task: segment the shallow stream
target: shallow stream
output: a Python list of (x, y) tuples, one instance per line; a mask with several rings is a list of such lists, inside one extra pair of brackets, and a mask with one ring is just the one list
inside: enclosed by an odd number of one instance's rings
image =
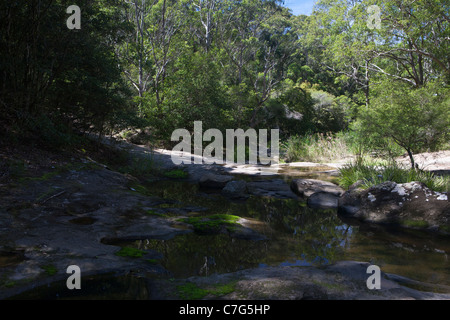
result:
[[(238, 239), (226, 234), (212, 235), (200, 235), (193, 233), (177, 236), (170, 240), (155, 240), (149, 239), (122, 244), (142, 249), (151, 249), (162, 253), (161, 264), (177, 277), (185, 277), (237, 271), (242, 269), (269, 266), (304, 266), (328, 264), (342, 260), (363, 261), (378, 265), (383, 272), (396, 274), (426, 283), (450, 285), (450, 238), (411, 230), (390, 229), (378, 226), (358, 225), (353, 222), (343, 222), (335, 209), (310, 209), (305, 203), (295, 199), (281, 199), (252, 196), (246, 200), (233, 201), (212, 190), (202, 190), (195, 184), (170, 180), (149, 183), (145, 186), (153, 193), (163, 198), (178, 201), (184, 206), (206, 208), (189, 214), (196, 215), (228, 214), (240, 216), (250, 221), (252, 229), (265, 236), (265, 240), (252, 240)], [(334, 181), (335, 177), (323, 172), (322, 168), (293, 168), (284, 171), (281, 177), (288, 185), (291, 179), (300, 177)]]
[[(411, 230), (389, 229), (381, 226), (359, 225), (352, 222), (342, 220), (335, 209), (312, 209), (299, 199), (282, 199), (271, 197), (250, 196), (246, 199), (232, 200), (222, 195), (219, 190), (201, 190), (197, 183), (175, 180), (150, 181), (144, 185), (149, 193), (163, 199), (167, 202), (154, 210), (163, 211), (165, 216), (172, 218), (178, 216), (177, 205), (185, 211), (189, 208), (188, 216), (204, 216), (220, 214), (234, 215), (244, 218), (251, 229), (264, 236), (262, 240), (241, 238), (226, 233), (214, 234), (198, 234), (194, 232), (179, 235), (169, 240), (146, 239), (110, 244), (118, 246), (152, 250), (158, 252), (160, 258), (155, 261), (169, 271), (173, 278), (185, 278), (193, 276), (207, 276), (216, 273), (226, 273), (251, 268), (264, 268), (268, 266), (319, 266), (345, 260), (368, 262), (379, 266), (383, 272), (398, 275), (422, 282), (437, 285), (431, 289), (438, 292), (446, 292), (449, 288), (439, 289), (439, 285), (450, 286), (450, 238)], [(86, 280), (82, 296), (67, 298), (98, 299), (143, 299), (152, 298), (151, 292), (147, 291), (145, 282), (129, 276), (99, 275)], [(286, 169), (279, 176), (257, 177), (238, 175), (237, 179), (253, 180), (262, 179), (283, 179), (288, 186), (293, 178), (314, 178), (333, 182), (336, 178), (323, 167), (298, 167)], [(18, 298), (64, 298), (59, 293), (65, 291), (55, 285), (33, 290)], [(20, 256), (0, 256), (0, 263), (9, 263)], [(83, 220), (76, 223), (88, 223)], [(415, 289), (423, 289), (419, 286)], [(429, 291), (430, 287), (424, 289)]]

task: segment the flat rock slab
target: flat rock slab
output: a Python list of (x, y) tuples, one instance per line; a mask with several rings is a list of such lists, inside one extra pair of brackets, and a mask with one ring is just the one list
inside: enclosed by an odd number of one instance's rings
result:
[(307, 198), (313, 194), (317, 192), (322, 192), (329, 193), (337, 197), (341, 196), (344, 192), (342, 188), (333, 183), (325, 181), (313, 179), (297, 179), (292, 181), (290, 187), (293, 192), (300, 197)]
[(313, 208), (321, 208), (325, 209), (332, 208), (337, 208), (338, 206), (339, 197), (333, 194), (325, 192), (317, 192), (313, 194), (307, 199), (307, 203), (308, 207)]
[(232, 181), (228, 182), (224, 188), (222, 190), (222, 194), (231, 198), (239, 198), (244, 197), (245, 194), (247, 190), (247, 183), (243, 180), (238, 180), (236, 181)]
[(247, 189), (249, 194), (259, 196), (267, 196), (279, 198), (284, 199), (296, 199), (297, 197), (291, 190), (288, 184), (284, 180), (280, 179), (274, 179), (270, 180), (263, 180), (259, 181), (247, 182)]
[(210, 173), (206, 173), (200, 178), (199, 183), (200, 187), (204, 188), (208, 188), (221, 189), (225, 187), (227, 183), (233, 180), (233, 176), (227, 175), (222, 175)]

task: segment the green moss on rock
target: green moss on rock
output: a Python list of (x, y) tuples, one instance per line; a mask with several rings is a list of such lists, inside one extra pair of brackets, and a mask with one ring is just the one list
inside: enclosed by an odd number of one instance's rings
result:
[(235, 228), (240, 225), (236, 222), (241, 218), (238, 216), (231, 215), (225, 214), (218, 214), (205, 217), (195, 217), (183, 218), (179, 220), (193, 226), (195, 231), (201, 233), (216, 233), (221, 231), (224, 229), (231, 231), (235, 230)]
[(43, 269), (47, 275), (51, 276), (56, 274), (57, 272), (57, 268), (53, 265), (45, 265), (41, 266), (41, 269)]
[(164, 176), (170, 178), (177, 178), (182, 179), (187, 177), (188, 175), (189, 174), (185, 171), (180, 169), (177, 169), (173, 170), (163, 173)]
[(124, 247), (119, 250), (119, 251), (115, 253), (118, 256), (124, 257), (141, 258), (144, 254), (145, 256), (146, 252), (135, 248), (128, 247)]
[(406, 227), (415, 228), (425, 228), (429, 227), (429, 223), (427, 221), (421, 220), (405, 220), (401, 221), (401, 224)]

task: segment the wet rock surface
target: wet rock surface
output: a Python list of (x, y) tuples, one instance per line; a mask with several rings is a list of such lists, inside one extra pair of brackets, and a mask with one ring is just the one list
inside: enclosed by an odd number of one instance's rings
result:
[(307, 198), (314, 194), (314, 193), (321, 192), (329, 193), (337, 197), (341, 196), (345, 192), (342, 188), (330, 182), (320, 180), (310, 179), (297, 179), (292, 181), (290, 187), (293, 192), (300, 197)]
[(296, 199), (297, 197), (290, 189), (288, 184), (284, 180), (280, 179), (272, 179), (268, 180), (265, 180), (248, 182), (247, 185), (248, 192), (253, 195), (260, 196), (265, 196), (274, 197), (282, 199)]
[(232, 180), (233, 180), (233, 176), (215, 174), (211, 173), (206, 173), (201, 177), (199, 181), (199, 185), (203, 188), (208, 188), (223, 189), (226, 185), (226, 184)]
[(228, 182), (222, 190), (222, 194), (223, 194), (228, 197), (233, 198), (244, 198), (247, 190), (247, 185), (245, 181), (243, 180), (239, 180), (237, 181), (232, 181)]
[(325, 192), (317, 192), (313, 194), (307, 199), (307, 205), (311, 208), (337, 208), (338, 206), (339, 197), (338, 197), (333, 194)]

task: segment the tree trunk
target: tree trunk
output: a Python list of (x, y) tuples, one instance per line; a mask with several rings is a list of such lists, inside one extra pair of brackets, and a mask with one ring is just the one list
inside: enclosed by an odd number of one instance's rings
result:
[(407, 151), (410, 159), (412, 171), (413, 170), (415, 169), (415, 164), (413, 155), (411, 149), (408, 148)]

